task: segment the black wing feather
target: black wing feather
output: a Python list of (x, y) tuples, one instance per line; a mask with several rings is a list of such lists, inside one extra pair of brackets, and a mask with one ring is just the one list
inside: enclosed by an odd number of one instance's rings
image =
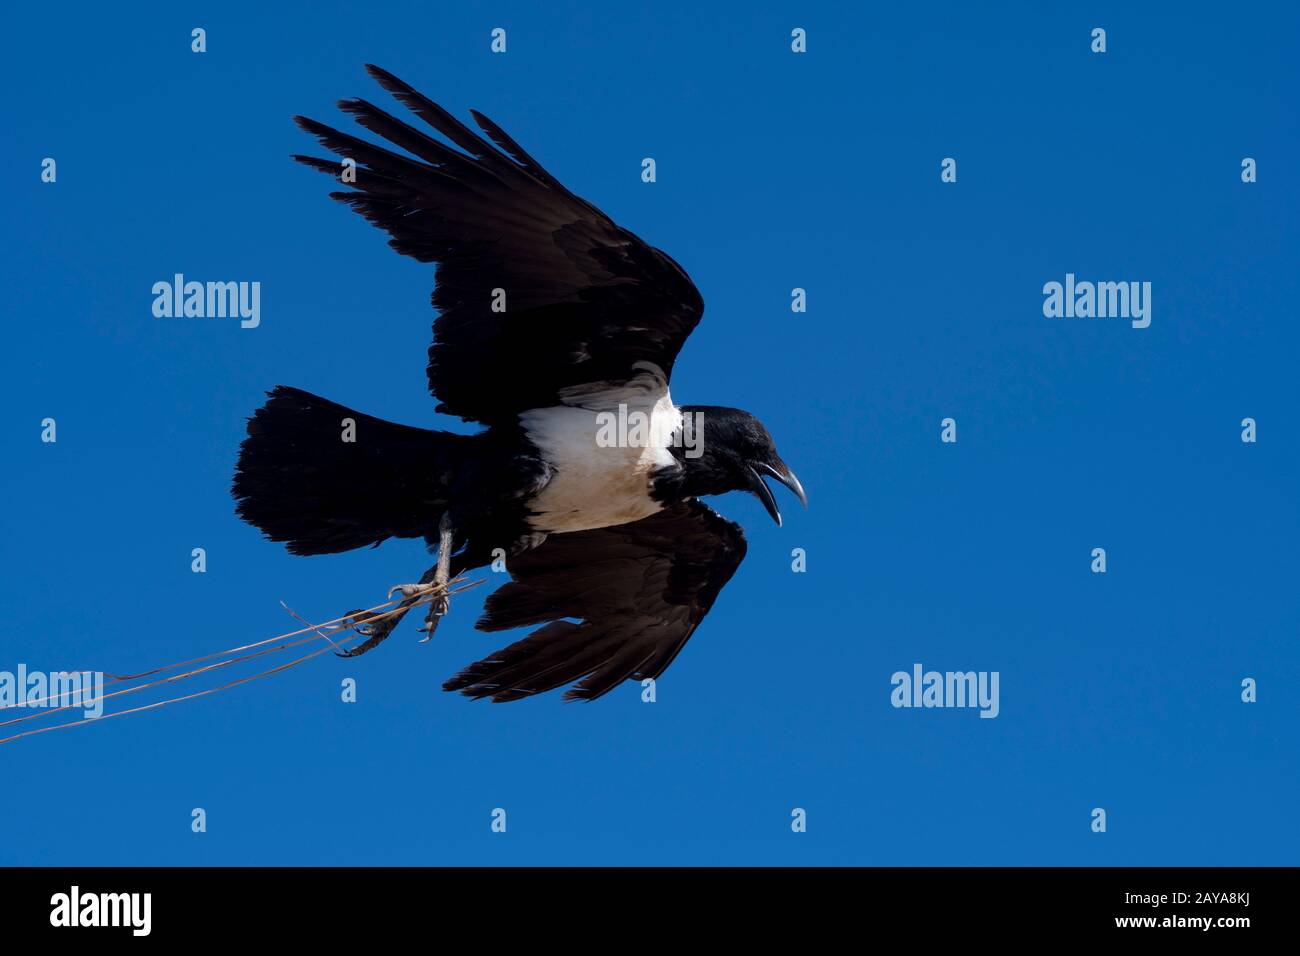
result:
[(492, 631), (544, 624), (527, 637), (470, 666), (445, 683), (443, 689), (503, 703), (577, 682), (564, 699), (597, 699), (626, 679), (658, 678), (671, 663), (706, 614), (744, 557), (746, 546), (742, 530), (698, 501), (689, 501), (636, 522), (595, 530), (552, 535), (541, 546), (510, 559), (511, 581), (489, 596), (478, 629)]
[[(509, 419), (526, 409), (558, 404), (568, 388), (600, 382), (623, 382), (635, 375), (634, 364), (649, 361), (669, 377), (677, 354), (703, 313), (703, 301), (681, 266), (566, 189), (502, 129), (482, 114), (471, 112), (487, 140), (389, 72), (368, 65), (369, 74), (452, 145), (448, 145), (363, 99), (342, 100), (340, 108), (409, 157), (301, 116), (295, 121), (330, 150), (357, 163), (356, 182), (332, 195), (390, 234), (393, 248), (420, 261), (437, 263), (432, 303), (438, 311), (427, 371), (430, 389), (443, 412), (486, 423)], [(338, 162), (296, 155), (294, 159), (325, 172), (339, 172)], [(495, 289), (505, 290), (506, 312), (492, 311)]]

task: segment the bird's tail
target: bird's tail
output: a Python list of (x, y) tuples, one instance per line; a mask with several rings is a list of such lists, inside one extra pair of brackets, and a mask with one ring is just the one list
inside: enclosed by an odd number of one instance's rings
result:
[(447, 505), (458, 470), (469, 459), (472, 437), (400, 425), (369, 416), (298, 389), (278, 385), (248, 422), (248, 436), (242, 443), (232, 489), (239, 515), (274, 541), (284, 542), (291, 553), (306, 555), (341, 552), (378, 543), (389, 537), (436, 537), (439, 520)]

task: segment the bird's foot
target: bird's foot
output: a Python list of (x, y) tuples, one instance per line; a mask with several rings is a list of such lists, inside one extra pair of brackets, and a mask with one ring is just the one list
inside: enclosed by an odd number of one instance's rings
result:
[(444, 593), (431, 602), (424, 621), (416, 630), (425, 632), (425, 636), (419, 642), (424, 644), (432, 638), (443, 616), (448, 613), (450, 604), (448, 596)]
[(403, 603), (415, 603), (430, 595), (437, 595), (429, 601), (429, 608), (424, 621), (416, 630), (426, 633), (419, 643), (427, 642), (433, 635), (442, 617), (448, 613), (450, 603), (446, 590), (446, 584), (433, 581), (410, 584), (399, 584), (390, 589), (389, 597), (400, 592), (404, 599)]
[(403, 597), (396, 607), (371, 620), (364, 620), (366, 612), (354, 611), (345, 616), (343, 625), (351, 628), (367, 639), (358, 646), (338, 653), (344, 657), (355, 657), (364, 654), (385, 640), (411, 608), (428, 600), (430, 607), (424, 623), (419, 629), (428, 632), (422, 642), (429, 640), (441, 618), (449, 609), (447, 572), (443, 563), (426, 573), (419, 583), (393, 585), (388, 592), (389, 599), (400, 592)]
[(357, 657), (369, 651), (386, 639), (398, 623), (403, 615), (397, 614), (380, 619), (361, 624), (350, 623), (363, 616), (364, 612), (358, 610), (349, 613), (344, 621), (345, 625), (350, 626), (359, 634), (367, 638), (365, 642), (355, 647), (337, 653), (340, 657)]

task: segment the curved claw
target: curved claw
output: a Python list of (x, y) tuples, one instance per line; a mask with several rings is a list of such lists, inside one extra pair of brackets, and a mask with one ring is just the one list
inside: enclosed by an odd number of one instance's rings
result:
[(364, 629), (372, 625), (366, 624), (360, 625), (353, 623), (359, 615), (363, 614), (363, 609), (354, 609), (344, 614), (340, 621), (340, 628), (350, 628), (360, 633), (364, 633)]
[(419, 643), (426, 643), (431, 639), (443, 616), (449, 612), (449, 599), (445, 596), (431, 602), (424, 621), (416, 630), (426, 632), (426, 636), (420, 639)]

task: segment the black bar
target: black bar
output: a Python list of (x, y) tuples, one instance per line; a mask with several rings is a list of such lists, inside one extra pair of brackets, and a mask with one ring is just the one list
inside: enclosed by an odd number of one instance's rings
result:
[[(1175, 942), (1204, 938), (1230, 944), (1252, 934), (1285, 932), (1295, 917), (1296, 868), (18, 868), (0, 871), (0, 922), (7, 940), (35, 935), (86, 941), (130, 936), (144, 924), (142, 907), (129, 909), (121, 896), (102, 906), (100, 894), (149, 894), (149, 937), (174, 941), (264, 941), (270, 939), (333, 943), (352, 938), (376, 942), (374, 931), (448, 940), (456, 927), (498, 943), (516, 936), (537, 946), (591, 937), (598, 928), (663, 933), (701, 924), (758, 939), (775, 928), (852, 932), (867, 941), (877, 933), (919, 934), (922, 939), (964, 938), (973, 941), (1109, 936)], [(72, 923), (73, 887), (77, 886), (78, 922), (102, 910), (110, 919), (118, 909), (120, 927), (52, 926), (52, 915)]]

